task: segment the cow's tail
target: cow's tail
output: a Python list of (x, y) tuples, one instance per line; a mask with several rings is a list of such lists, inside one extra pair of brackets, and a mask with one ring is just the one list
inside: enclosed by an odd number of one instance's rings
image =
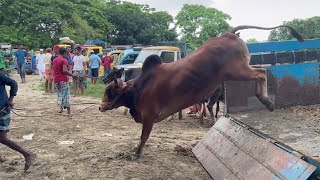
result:
[(157, 55), (151, 55), (147, 57), (143, 64), (142, 69), (142, 73), (144, 73), (151, 70), (155, 67), (161, 64), (162, 64), (162, 62), (161, 58)]
[(290, 26), (286, 25), (282, 25), (274, 27), (268, 27), (270, 28), (255, 26), (244, 25), (242, 26), (238, 26), (234, 28), (230, 31), (228, 32), (235, 34), (237, 31), (245, 29), (257, 29), (266, 30), (270, 30), (282, 27), (288, 28), (290, 31), (292, 36), (296, 38), (298, 41), (303, 42), (304, 40), (303, 36), (299, 33), (293, 28)]

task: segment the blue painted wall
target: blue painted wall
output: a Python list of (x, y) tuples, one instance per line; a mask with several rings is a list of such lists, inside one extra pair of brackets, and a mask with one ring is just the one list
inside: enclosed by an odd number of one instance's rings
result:
[(317, 85), (319, 82), (319, 63), (305, 63), (301, 64), (282, 64), (278, 66), (270, 66), (265, 68), (270, 71), (277, 79), (281, 79), (285, 77), (295, 77), (299, 82), (301, 86), (306, 83), (313, 84)]
[(320, 48), (320, 39), (308, 39), (303, 42), (300, 42), (296, 40), (286, 41), (267, 42), (259, 43), (253, 43), (247, 44), (247, 46), (249, 50), (250, 53), (269, 52), (289, 51), (294, 50), (313, 49), (315, 49)]

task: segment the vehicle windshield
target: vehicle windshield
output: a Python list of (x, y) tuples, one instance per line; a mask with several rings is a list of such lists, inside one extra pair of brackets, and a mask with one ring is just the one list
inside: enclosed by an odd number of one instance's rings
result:
[(143, 63), (147, 57), (153, 54), (158, 55), (160, 50), (144, 50), (140, 51), (140, 52), (134, 63), (135, 64), (139, 63)]
[(123, 51), (121, 54), (120, 52), (119, 59), (123, 59), (122, 58), (125, 54)]

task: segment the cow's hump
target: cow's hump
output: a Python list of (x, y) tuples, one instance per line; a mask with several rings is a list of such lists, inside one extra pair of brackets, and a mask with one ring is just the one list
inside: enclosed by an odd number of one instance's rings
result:
[(142, 69), (142, 73), (144, 73), (151, 70), (155, 67), (161, 64), (162, 64), (162, 62), (161, 58), (157, 55), (151, 55), (149, 56), (148, 56), (143, 64)]

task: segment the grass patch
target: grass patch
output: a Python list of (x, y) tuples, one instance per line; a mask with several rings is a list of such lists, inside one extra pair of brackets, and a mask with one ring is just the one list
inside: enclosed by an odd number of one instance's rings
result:
[[(38, 90), (45, 91), (45, 81), (40, 81), (40, 83), (38, 85)], [(34, 87), (34, 86), (33, 85), (33, 87)]]
[[(84, 95), (89, 97), (98, 98), (100, 99), (103, 96), (106, 86), (100, 79), (99, 81), (98, 79), (97, 84), (93, 85), (88, 80), (87, 88), (85, 89), (85, 93)], [(72, 88), (73, 88), (73, 83), (71, 84)], [(72, 93), (73, 95), (73, 90)]]
[[(97, 84), (93, 85), (92, 83), (91, 85), (91, 80), (89, 79), (87, 79), (87, 88), (85, 90), (84, 96), (96, 98), (101, 99), (105, 90), (106, 85), (99, 79), (97, 80)], [(38, 86), (38, 90), (45, 91), (45, 82), (43, 81), (41, 81)], [(73, 96), (73, 89), (74, 85), (72, 81), (70, 84), (70, 92)], [(78, 95), (80, 92), (79, 90), (79, 92)]]

